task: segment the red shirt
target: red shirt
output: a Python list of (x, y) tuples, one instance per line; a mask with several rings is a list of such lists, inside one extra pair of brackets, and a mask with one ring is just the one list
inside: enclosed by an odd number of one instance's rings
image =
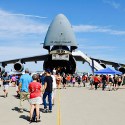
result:
[(99, 82), (99, 80), (98, 76), (95, 76), (94, 78), (94, 82)]
[(29, 85), (30, 99), (32, 98), (41, 97), (41, 84), (38, 82), (31, 82)]

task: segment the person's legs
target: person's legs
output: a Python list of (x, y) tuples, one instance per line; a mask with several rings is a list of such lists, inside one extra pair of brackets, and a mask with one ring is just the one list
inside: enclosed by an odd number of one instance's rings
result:
[(30, 111), (30, 120), (31, 122), (32, 118), (35, 106), (34, 104), (31, 104)]
[(7, 97), (8, 95), (8, 89), (9, 85), (4, 85), (4, 91), (3, 89), (4, 93), (4, 97)]
[(48, 97), (49, 105), (49, 110), (52, 111), (52, 93), (48, 93)]
[(101, 83), (104, 84), (102, 86), (102, 90), (106, 89), (105, 88), (105, 82)]
[(23, 100), (24, 96), (23, 92), (20, 92), (20, 112), (23, 112)]
[(4, 90), (4, 97), (6, 97), (6, 89), (4, 88), (3, 92)]
[(82, 83), (83, 81), (83, 87), (85, 87), (85, 82), (87, 82), (83, 80)]
[(44, 109), (48, 108), (47, 107), (46, 100), (46, 96), (49, 94), (46, 92), (45, 91), (43, 95), (43, 99)]
[(30, 93), (24, 92), (20, 92), (20, 112), (23, 112), (23, 102), (24, 100), (28, 100), (29, 96), (28, 98), (29, 94)]
[(97, 90), (97, 85), (99, 84), (95, 82), (95, 90)]
[(36, 109), (37, 121), (40, 120), (40, 115), (39, 108), (39, 104), (37, 104), (35, 105)]

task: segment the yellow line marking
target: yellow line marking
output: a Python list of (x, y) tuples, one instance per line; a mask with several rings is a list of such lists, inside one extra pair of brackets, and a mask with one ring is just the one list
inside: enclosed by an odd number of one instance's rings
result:
[(61, 119), (60, 106), (60, 90), (58, 88), (58, 96), (57, 100), (58, 98), (57, 103), (58, 103), (57, 108), (57, 125), (61, 125)]

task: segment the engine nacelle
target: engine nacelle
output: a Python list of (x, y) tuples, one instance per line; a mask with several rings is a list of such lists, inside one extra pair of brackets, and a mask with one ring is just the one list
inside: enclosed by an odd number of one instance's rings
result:
[(14, 65), (14, 70), (19, 71), (17, 72), (22, 72), (24, 69), (24, 67), (22, 63), (18, 62), (17, 61)]
[(0, 66), (0, 72), (2, 75), (5, 71), (4, 67)]
[(104, 63), (100, 63), (100, 65), (104, 68), (106, 68), (106, 65)]
[(125, 73), (125, 68), (123, 67), (119, 67), (118, 69), (120, 72)]

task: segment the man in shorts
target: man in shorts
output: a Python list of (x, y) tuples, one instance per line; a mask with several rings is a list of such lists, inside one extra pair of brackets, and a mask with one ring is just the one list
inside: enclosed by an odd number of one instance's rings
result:
[(28, 87), (30, 82), (32, 82), (32, 78), (29, 74), (29, 70), (27, 69), (25, 69), (25, 74), (24, 74), (20, 77), (19, 84), (20, 98), (20, 110), (21, 114), (23, 111), (23, 107), (22, 104), (23, 106), (23, 101), (26, 100), (28, 100), (29, 96)]

